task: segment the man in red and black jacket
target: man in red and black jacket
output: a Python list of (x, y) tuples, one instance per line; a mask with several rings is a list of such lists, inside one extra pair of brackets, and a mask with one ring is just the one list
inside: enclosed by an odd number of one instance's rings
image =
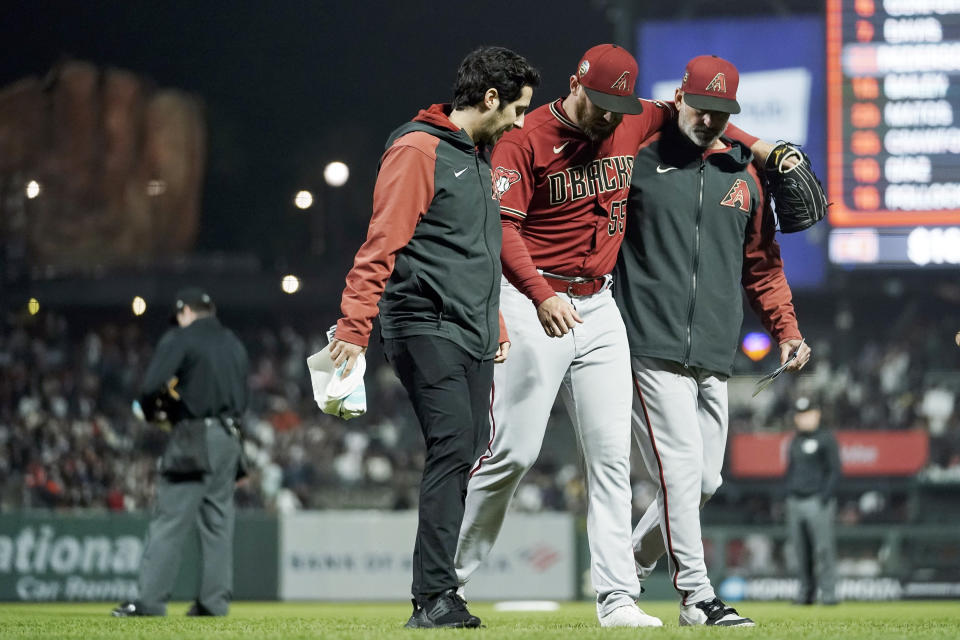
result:
[(799, 370), (811, 355), (800, 334), (776, 239), (773, 215), (754, 166), (750, 148), (725, 136), (729, 115), (741, 111), (736, 99), (739, 75), (732, 63), (714, 56), (698, 56), (689, 62), (676, 96), (678, 120), (645, 142), (636, 156), (631, 181), (626, 232), (616, 269), (614, 294), (627, 330), (635, 387), (633, 427), (647, 470), (661, 485), (655, 502), (648, 508), (634, 532), (635, 559), (641, 579), (648, 577), (660, 556), (666, 554), (673, 583), (681, 597), (681, 625), (754, 626), (752, 621), (718, 599), (707, 575), (700, 526), (700, 507), (720, 487), (728, 424), (726, 380), (731, 373), (742, 319), (742, 291), (778, 344), (781, 363), (798, 353), (787, 369)]
[(407, 391), (420, 423), (427, 449), (419, 503), (419, 523), (413, 558), (414, 611), (406, 627), (475, 627), (481, 624), (458, 595), (454, 559), (470, 468), (488, 442), (490, 397), (494, 363), (505, 360), (510, 345), (499, 312), (501, 230), (499, 200), (491, 176), (489, 149), (505, 131), (521, 126), (540, 74), (516, 53), (499, 47), (485, 47), (468, 54), (460, 66), (452, 105), (433, 105), (393, 132), (381, 159), (367, 239), (357, 254), (341, 299), (342, 313), (329, 351), (337, 367), (346, 362), (345, 376), (367, 345), (378, 306), (385, 353)]

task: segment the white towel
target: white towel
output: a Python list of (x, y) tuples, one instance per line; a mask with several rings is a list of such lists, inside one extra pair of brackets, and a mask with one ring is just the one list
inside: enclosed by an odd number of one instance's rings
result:
[(366, 367), (364, 354), (359, 356), (353, 369), (347, 377), (342, 377), (345, 363), (335, 370), (328, 346), (307, 358), (315, 400), (322, 411), (330, 415), (335, 415), (344, 419), (349, 419), (365, 414), (367, 407), (365, 389), (363, 378)]

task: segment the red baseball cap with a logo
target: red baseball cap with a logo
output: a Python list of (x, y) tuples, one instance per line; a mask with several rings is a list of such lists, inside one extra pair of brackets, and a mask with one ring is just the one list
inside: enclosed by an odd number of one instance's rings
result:
[(638, 114), (642, 112), (642, 103), (635, 97), (634, 92), (638, 69), (637, 62), (631, 54), (621, 47), (611, 44), (600, 44), (589, 49), (582, 57), (577, 70), (577, 77), (590, 99), (597, 107), (610, 112), (626, 114)]
[(741, 109), (736, 97), (739, 80), (739, 74), (736, 68), (731, 62), (713, 55), (702, 55), (694, 58), (688, 62), (680, 87), (684, 94), (683, 100), (692, 107), (706, 111), (717, 111), (736, 115)]

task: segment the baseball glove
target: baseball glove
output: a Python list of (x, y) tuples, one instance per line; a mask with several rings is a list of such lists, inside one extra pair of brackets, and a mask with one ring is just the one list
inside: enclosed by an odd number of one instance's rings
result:
[(792, 233), (805, 230), (821, 220), (825, 215), (829, 205), (826, 199), (821, 183), (813, 171), (808, 156), (795, 145), (781, 141), (773, 149), (768, 156), (763, 168), (764, 182), (773, 199), (780, 230), (784, 233)]

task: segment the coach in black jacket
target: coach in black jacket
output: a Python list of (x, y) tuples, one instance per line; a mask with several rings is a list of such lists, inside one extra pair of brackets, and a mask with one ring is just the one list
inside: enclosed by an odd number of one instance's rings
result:
[(243, 473), (239, 422), (248, 402), (247, 380), (249, 365), (246, 350), (233, 332), (219, 324), (211, 296), (199, 289), (185, 289), (176, 296), (175, 327), (162, 336), (144, 378), (139, 401), (148, 420), (173, 423), (170, 439), (161, 459), (155, 510), (139, 572), (139, 600), (123, 603), (112, 611), (116, 617), (164, 615), (179, 568), (182, 551), (187, 535), (198, 525), (202, 560), (199, 593), (187, 615), (227, 615), (232, 586), (232, 552), (234, 517), (233, 490), (237, 477)]
[(480, 623), (457, 594), (454, 554), (462, 520), (469, 471), (489, 439), (489, 411), (494, 362), (504, 360), (510, 345), (498, 321), (501, 232), (498, 203), (493, 187), (488, 150), (508, 129), (521, 125), (539, 75), (519, 54), (497, 47), (485, 47), (472, 52), (461, 62), (452, 105), (433, 105), (392, 134), (380, 163), (367, 239), (357, 254), (340, 301), (342, 313), (329, 351), (337, 366), (345, 363), (347, 373), (368, 344), (373, 319), (379, 311), (384, 351), (411, 399), (425, 440), (426, 456), (419, 503), (419, 522), (413, 557), (413, 612), (407, 627), (478, 627)]
[(774, 233), (773, 215), (746, 146), (723, 136), (730, 115), (741, 110), (736, 95), (740, 75), (733, 63), (714, 56), (698, 56), (689, 62), (675, 96), (678, 112), (677, 121), (643, 143), (634, 162), (625, 235), (614, 276), (614, 293), (627, 330), (635, 385), (633, 426), (646, 468), (660, 484), (656, 502), (650, 505), (634, 531), (635, 557), (641, 581), (650, 575), (659, 557), (666, 554), (673, 584), (681, 598), (680, 622), (684, 625), (751, 626), (755, 623), (720, 601), (708, 577), (700, 525), (701, 506), (719, 489), (728, 429), (727, 379), (731, 372), (743, 315), (743, 294), (778, 345), (781, 363), (798, 353), (788, 370), (798, 370), (808, 359), (811, 351), (802, 339)]

